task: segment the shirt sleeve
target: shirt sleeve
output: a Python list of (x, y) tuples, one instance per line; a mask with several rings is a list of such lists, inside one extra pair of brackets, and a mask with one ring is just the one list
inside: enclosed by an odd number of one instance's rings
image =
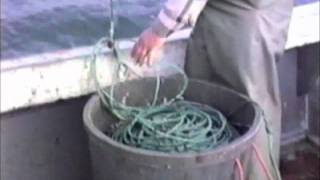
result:
[[(192, 14), (195, 14), (195, 11), (201, 11), (203, 7), (199, 8), (195, 8), (196, 1), (200, 0), (167, 0), (167, 1), (164, 7), (160, 12), (157, 18), (154, 22), (151, 27), (154, 32), (162, 37), (166, 37), (183, 26), (183, 25), (187, 24), (189, 19)], [(201, 1), (205, 1), (206, 0), (201, 0)]]

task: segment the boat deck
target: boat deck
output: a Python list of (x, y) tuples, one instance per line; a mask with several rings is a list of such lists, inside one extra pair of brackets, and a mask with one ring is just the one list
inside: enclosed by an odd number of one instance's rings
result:
[(291, 144), (283, 148), (281, 159), (280, 167), (283, 179), (284, 180), (320, 180), (320, 156), (319, 147), (312, 144), (312, 143), (306, 141), (302, 141), (297, 143)]

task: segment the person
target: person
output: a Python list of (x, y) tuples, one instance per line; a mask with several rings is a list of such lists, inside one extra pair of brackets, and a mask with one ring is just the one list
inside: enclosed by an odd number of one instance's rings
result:
[[(254, 101), (263, 109), (266, 120), (270, 124), (273, 136), (272, 151), (269, 152), (267, 145), (267, 132), (262, 130), (259, 132), (255, 144), (259, 147), (266, 160), (270, 152), (275, 158), (277, 163), (279, 162), (281, 123), (281, 106), (278, 77), (276, 63), (284, 51), (293, 4), (293, 0), (207, 0), (207, 1), (199, 16), (189, 42), (186, 54), (186, 58), (185, 71), (189, 77), (205, 80), (217, 83), (232, 89), (248, 96)], [(190, 14), (192, 14), (191, 6), (195, 0), (168, 0), (157, 18), (148, 29), (143, 32), (132, 50), (132, 57), (140, 64), (148, 63), (152, 64), (158, 51), (164, 44), (167, 37), (180, 28), (187, 22)], [(259, 165), (250, 165), (251, 169), (248, 170), (246, 179), (261, 180), (268, 177), (264, 173), (263, 168)], [(252, 163), (258, 160), (251, 157)], [(272, 162), (269, 159), (268, 166), (270, 167)]]

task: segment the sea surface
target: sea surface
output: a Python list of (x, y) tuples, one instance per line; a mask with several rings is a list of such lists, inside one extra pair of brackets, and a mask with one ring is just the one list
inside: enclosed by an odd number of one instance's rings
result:
[[(8, 59), (40, 53), (91, 45), (95, 43), (100, 38), (104, 36), (108, 33), (109, 25), (109, 0), (46, 0), (1, 0), (1, 59)], [(124, 38), (137, 36), (149, 25), (152, 20), (158, 13), (163, 3), (158, 0), (114, 0), (117, 20), (116, 36), (119, 38)]]
[[(109, 13), (109, 0), (1, 0), (1, 60), (6, 59), (10, 59), (29, 55), (77, 47), (92, 45), (100, 38), (106, 35), (108, 31)], [(157, 15), (165, 0), (114, 0), (117, 17), (116, 37), (120, 38), (124, 38), (137, 36), (149, 25), (153, 18)], [(298, 0), (296, 4), (304, 4), (318, 0)]]

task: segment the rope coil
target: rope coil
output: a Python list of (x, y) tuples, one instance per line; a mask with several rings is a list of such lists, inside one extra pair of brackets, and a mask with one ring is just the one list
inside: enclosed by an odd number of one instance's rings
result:
[[(96, 70), (97, 62), (96, 64), (97, 57), (108, 42), (108, 38), (104, 38), (103, 40), (99, 41), (93, 52), (91, 60), (91, 72), (94, 79), (98, 94), (103, 105), (107, 110), (111, 111), (113, 115), (119, 119), (119, 122), (111, 136), (115, 140), (124, 144), (135, 147), (151, 150), (165, 152), (199, 152), (212, 149), (220, 145), (228, 143), (232, 137), (232, 133), (225, 117), (217, 110), (209, 106), (184, 100), (182, 96), (188, 85), (188, 79), (183, 70), (173, 65), (167, 66), (176, 69), (178, 75), (182, 77), (183, 83), (182, 87), (178, 93), (173, 97), (162, 101), (160, 98), (160, 90), (162, 78), (158, 73), (154, 78), (155, 86), (153, 94), (153, 98), (149, 100), (148, 105), (144, 106), (129, 106), (123, 99), (129, 94), (131, 90), (127, 88), (127, 93), (123, 93), (121, 98), (117, 99), (115, 89), (124, 80), (129, 80), (129, 74), (133, 73), (140, 77), (126, 62), (116, 58), (117, 67), (113, 76), (113, 84), (109, 87), (101, 87)], [(119, 74), (120, 67), (127, 67), (126, 73)], [(166, 78), (174, 77), (176, 75), (172, 75)], [(145, 81), (143, 78), (138, 81)]]

